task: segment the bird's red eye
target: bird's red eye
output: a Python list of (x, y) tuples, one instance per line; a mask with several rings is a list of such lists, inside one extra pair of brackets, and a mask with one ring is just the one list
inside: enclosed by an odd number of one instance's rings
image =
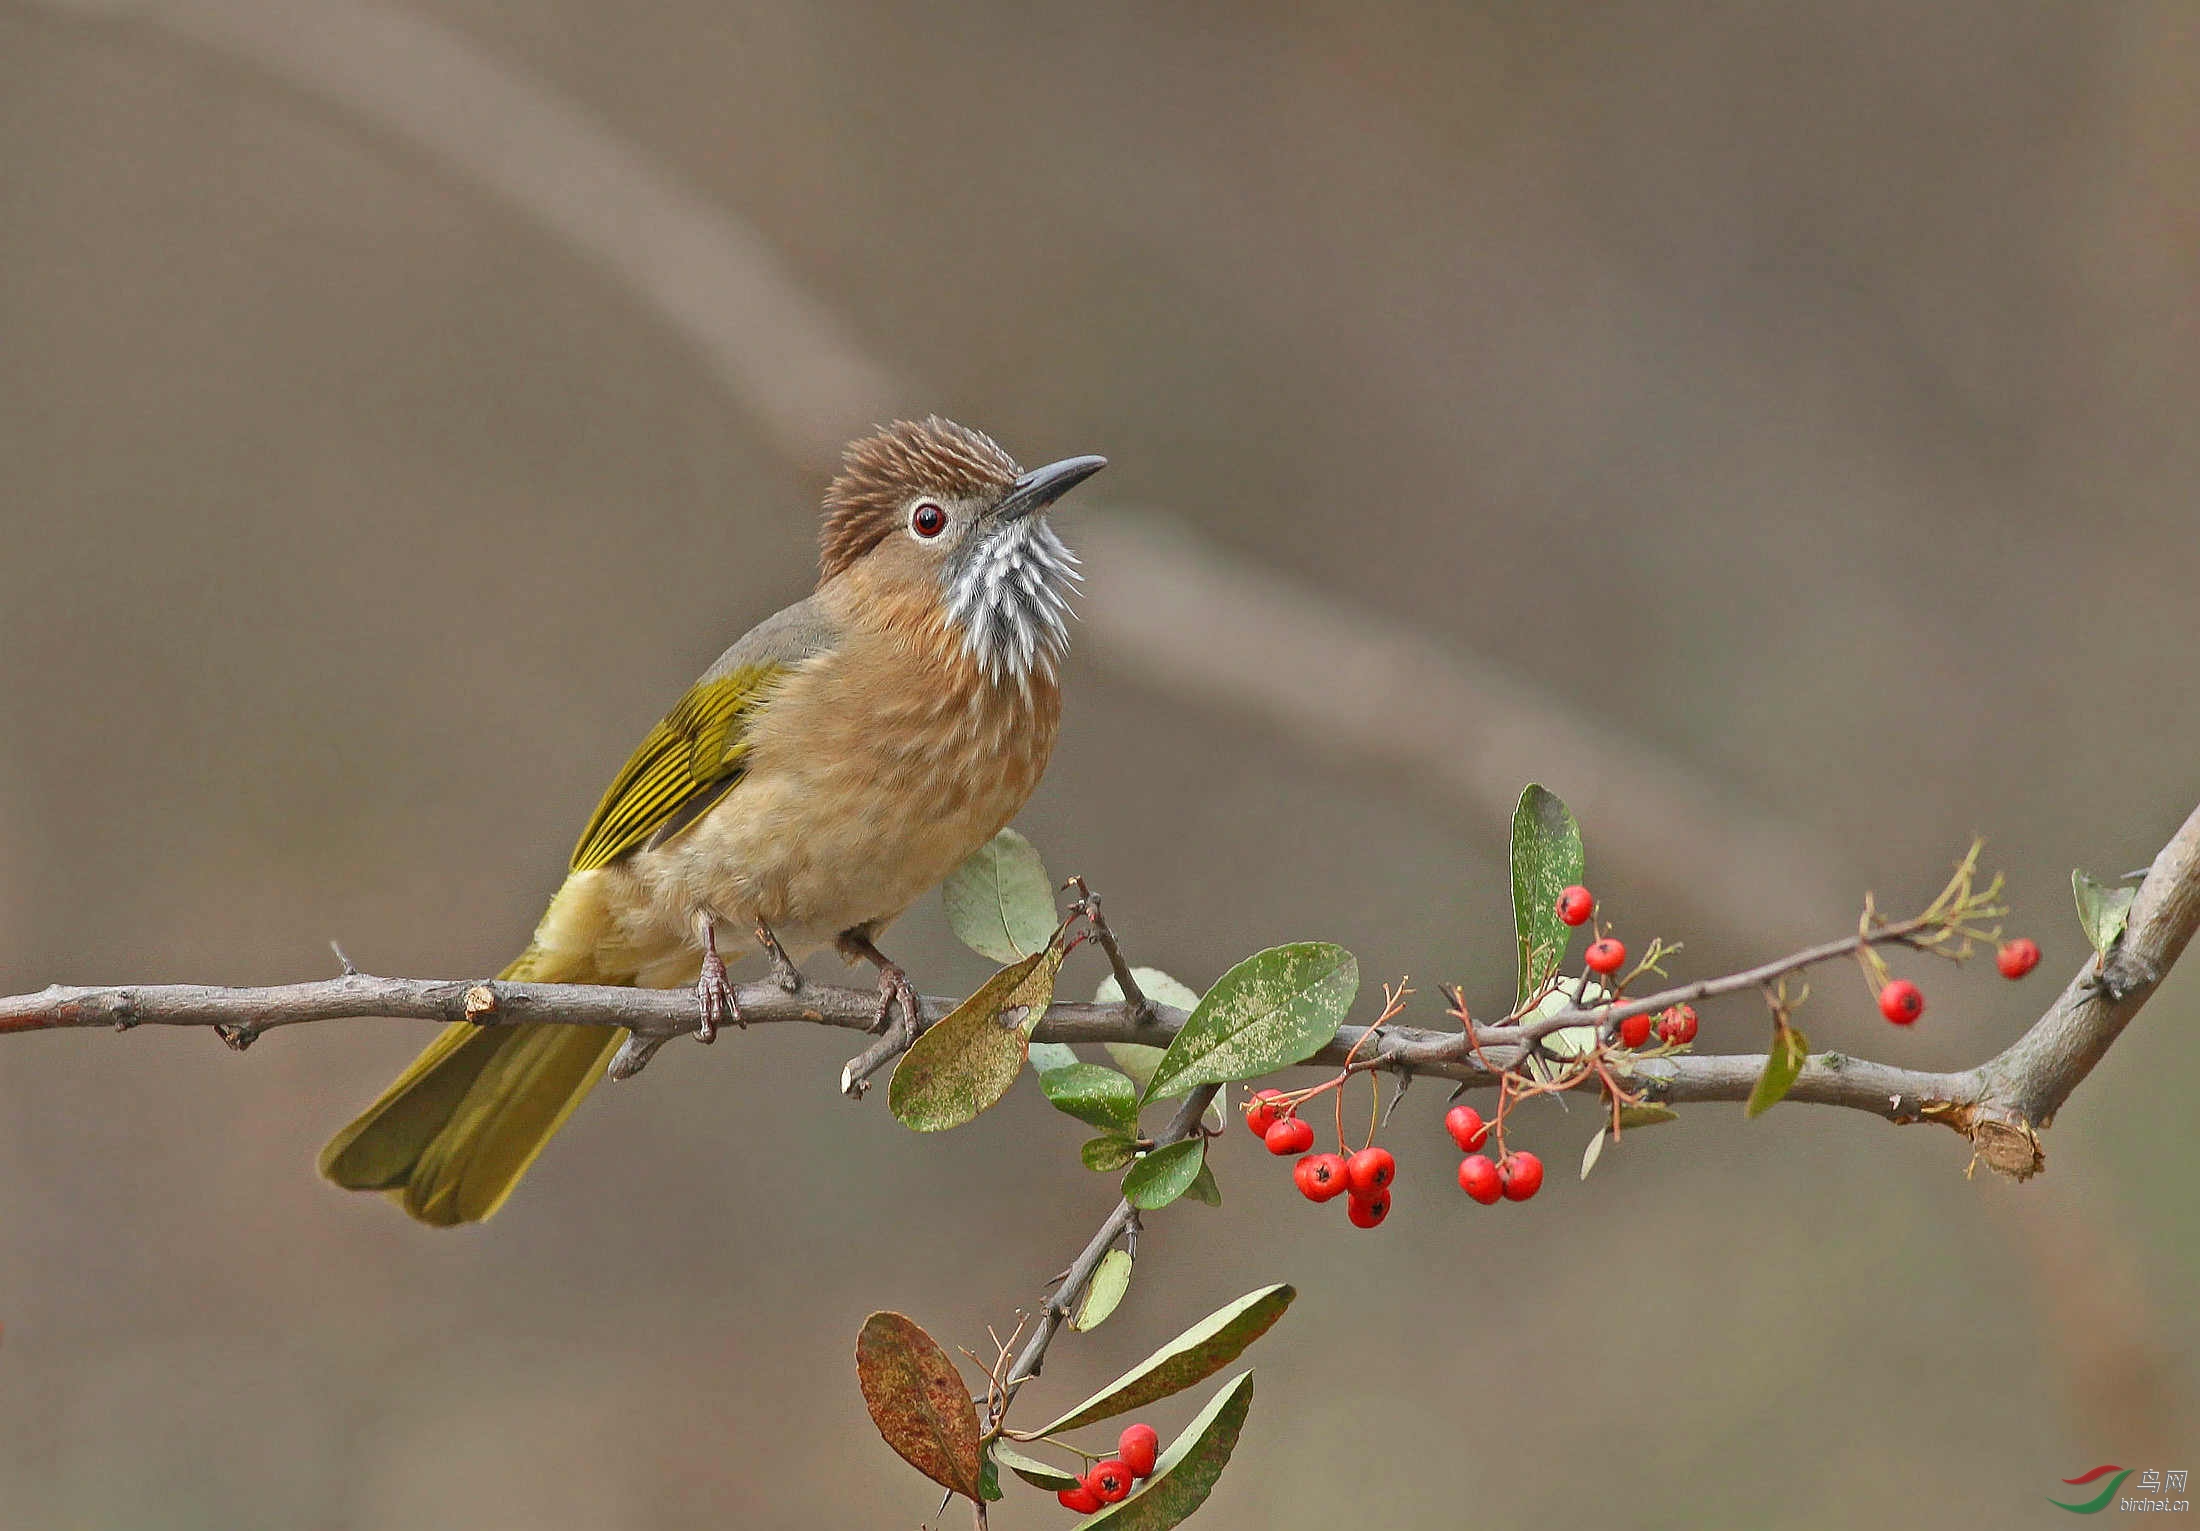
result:
[(938, 504), (930, 501), (919, 502), (912, 514), (911, 527), (918, 536), (929, 539), (940, 535), (946, 527), (948, 520), (947, 512)]

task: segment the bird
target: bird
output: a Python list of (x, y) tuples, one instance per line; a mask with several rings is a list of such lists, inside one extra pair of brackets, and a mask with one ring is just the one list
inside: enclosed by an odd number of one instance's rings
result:
[[(762, 621), (726, 649), (650, 731), (601, 798), (527, 947), (499, 976), (516, 981), (674, 987), (695, 983), (702, 1041), (741, 1016), (718, 944), (727, 933), (753, 940), (783, 987), (800, 988), (800, 959), (828, 947), (878, 969), (880, 1030), (898, 1004), (912, 1027), (920, 1016), (906, 972), (876, 946), (880, 932), (1015, 817), (1039, 783), (1057, 739), (1071, 599), (1083, 575), (1047, 514), (1060, 497), (1107, 465), (1102, 456), (1074, 456), (1026, 472), (991, 436), (936, 416), (892, 423), (850, 444), (823, 498), (815, 591)], [(341, 1188), (384, 1193), (422, 1224), (449, 1226), (486, 1220), (502, 1206), (550, 1139), (609, 1070), (630, 1071), (648, 1056), (616, 1026), (451, 1023), (385, 1091), (322, 1149), (319, 1172)]]

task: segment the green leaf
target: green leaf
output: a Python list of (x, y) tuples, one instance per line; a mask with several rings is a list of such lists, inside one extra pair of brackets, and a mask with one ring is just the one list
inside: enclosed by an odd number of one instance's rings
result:
[(1049, 1071), (1074, 1065), (1081, 1061), (1074, 1048), (1066, 1044), (1031, 1042), (1027, 1051), (1028, 1061), (1034, 1072), (1042, 1076)]
[(1671, 1108), (1660, 1104), (1647, 1103), (1633, 1106), (1623, 1106), (1619, 1113), (1619, 1125), (1623, 1130), (1654, 1125), (1677, 1120), (1680, 1114)]
[[(1131, 971), (1146, 998), (1154, 1003), (1188, 1011), (1196, 1009), (1201, 996), (1189, 987), (1162, 970), (1133, 965)], [(1101, 982), (1095, 996), (1095, 1003), (1119, 1003), (1124, 997), (1121, 986), (1111, 972)]]
[(1584, 852), (1578, 824), (1561, 799), (1538, 784), (1530, 784), (1521, 796), (1512, 824), (1511, 875), (1519, 961), (1516, 1001), (1525, 1001), (1563, 959), (1572, 931), (1556, 916), (1556, 900), (1562, 889), (1584, 880)]
[(1103, 1131), (1127, 1134), (1134, 1132), (1138, 1116), (1138, 1088), (1128, 1076), (1115, 1070), (1095, 1064), (1077, 1062), (1065, 1067), (1050, 1070), (1040, 1076), (1041, 1087), (1048, 1100), (1059, 1110)]
[(1330, 1041), (1355, 998), (1360, 975), (1353, 954), (1332, 943), (1308, 942), (1274, 947), (1252, 955), (1226, 972), (1198, 1004), (1156, 1068), (1145, 1090), (1146, 1101), (1184, 1094), (1199, 1085), (1258, 1077), (1307, 1059)]
[[(1131, 971), (1150, 1001), (1191, 1012), (1196, 1009), (1202, 997), (1169, 974), (1158, 969), (1134, 966)], [(1112, 1060), (1139, 1087), (1142, 1101), (1154, 1071), (1166, 1053), (1162, 1047), (1130, 1042), (1111, 1042), (1104, 1045)], [(1119, 1003), (1124, 994), (1112, 973), (1103, 979), (1095, 995), (1095, 1003)], [(1224, 1102), (1219, 1093), (1206, 1116), (1218, 1130), (1225, 1127)]]
[[(1550, 1055), (1561, 1058), (1573, 1058), (1587, 1054), (1594, 1049), (1598, 1038), (1598, 1027), (1594, 1022), (1576, 1026), (1568, 1026), (1543, 1037), (1543, 1048)], [(1531, 1014), (1534, 1019), (1549, 1019), (1573, 1007), (1575, 985), (1569, 984), (1546, 995)], [(1582, 1008), (1592, 1009), (1608, 1000), (1611, 994), (1603, 985), (1592, 980), (1580, 986)]]
[(891, 1079), (888, 1098), (891, 1112), (913, 1131), (936, 1132), (962, 1125), (999, 1101), (1013, 1084), (1024, 1063), (1030, 1032), (1049, 1005), (1063, 955), (1051, 943), (1045, 950), (1002, 969), (946, 1017), (924, 1032), (898, 1062)]
[(1222, 1195), (1209, 1165), (1203, 1161), (1199, 1171), (1185, 1194), (1211, 1207), (1221, 1207)]
[(1105, 1254), (1089, 1282), (1078, 1312), (1073, 1320), (1073, 1329), (1088, 1331), (1098, 1326), (1114, 1311), (1127, 1291), (1133, 1268), (1133, 1258), (1125, 1249), (1115, 1248)]
[(1167, 1531), (1181, 1524), (1204, 1504), (1231, 1457), (1247, 1418), (1252, 1394), (1252, 1374), (1249, 1370), (1226, 1384), (1156, 1462), (1154, 1473), (1136, 1493), (1084, 1520), (1075, 1531)]
[(1122, 1169), (1133, 1161), (1137, 1154), (1137, 1146), (1131, 1138), (1113, 1135), (1105, 1135), (1087, 1141), (1080, 1149), (1081, 1160), (1087, 1169), (1104, 1173)]
[(997, 1439), (990, 1447), (991, 1458), (1034, 1488), (1056, 1493), (1077, 1487), (1082, 1481), (1080, 1477), (1052, 1464), (1017, 1451), (1006, 1441)]
[(1000, 1485), (998, 1466), (989, 1452), (982, 1458), (980, 1482), (981, 1498), (987, 1502), (997, 1502), (1003, 1498), (1003, 1492)]
[[(1162, 1048), (1142, 1044), (1110, 1042), (1103, 1045), (1117, 1065), (1138, 1087), (1142, 1099), (1155, 1069), (1165, 1054)], [(1216, 1131), (1226, 1126), (1223, 1097), (1218, 1093), (1205, 1115)]]
[(1585, 1148), (1579, 1174), (1580, 1180), (1585, 1181), (1598, 1163), (1609, 1134), (1608, 1129), (1601, 1127)]
[(972, 949), (994, 961), (1009, 964), (1045, 949), (1058, 923), (1053, 885), (1035, 848), (1016, 831), (1004, 828), (963, 862), (942, 885), (943, 902), (951, 928)]
[(1225, 1368), (1274, 1324), (1295, 1298), (1295, 1288), (1279, 1283), (1249, 1293), (1191, 1327), (1103, 1389), (1033, 1435), (1051, 1435), (1137, 1409), (1196, 1384)]
[(2081, 927), (2093, 949), (2105, 960), (2124, 930), (2137, 891), (2135, 887), (2103, 885), (2081, 870), (2072, 872), (2073, 891)]
[(1745, 1115), (1754, 1119), (1785, 1097), (1799, 1075), (1808, 1056), (1808, 1042), (1804, 1032), (1776, 1016), (1773, 1042), (1764, 1067), (1745, 1107)]
[(975, 1500), (983, 1494), (979, 1425), (970, 1391), (951, 1359), (921, 1327), (902, 1313), (874, 1311), (864, 1323), (855, 1348), (858, 1379), (869, 1413), (885, 1441), (907, 1462), (937, 1484)]
[(1165, 1053), (1162, 1047), (1136, 1043), (1111, 1042), (1103, 1045), (1117, 1067), (1130, 1078), (1141, 1093), (1145, 1090)]
[(1204, 1162), (1205, 1138), (1196, 1135), (1151, 1151), (1135, 1163), (1125, 1175), (1122, 1187), (1123, 1196), (1133, 1207), (1143, 1211), (1157, 1210), (1173, 1202), (1190, 1188)]

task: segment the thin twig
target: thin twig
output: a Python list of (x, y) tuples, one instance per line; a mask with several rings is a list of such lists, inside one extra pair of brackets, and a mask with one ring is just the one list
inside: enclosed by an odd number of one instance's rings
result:
[(1083, 914), (1109, 962), (1123, 999), (1142, 1020), (1149, 1022), (1155, 1018), (1154, 1009), (1121, 952), (1114, 933), (1102, 913), (1099, 896), (1091, 891), (1083, 876), (1070, 878), (1067, 886), (1074, 886), (1080, 895), (1075, 909)]
[[(1106, 1254), (1121, 1239), (1132, 1237), (1139, 1224), (1139, 1213), (1127, 1200), (1120, 1200), (1094, 1234), (1040, 1310), (1035, 1327), (1002, 1381), (1002, 1413), (991, 1422), (995, 1428), (1024, 1384), (1040, 1374), (1048, 1348), (1082, 1296)], [(1154, 1141), (1157, 1148), (1180, 1141), (1198, 1131), (1203, 1114), (1221, 1086), (1206, 1085), (1193, 1089)]]

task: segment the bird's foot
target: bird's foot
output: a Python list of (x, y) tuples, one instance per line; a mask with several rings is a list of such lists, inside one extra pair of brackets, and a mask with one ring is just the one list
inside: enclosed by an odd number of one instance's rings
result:
[(895, 1006), (898, 1002), (911, 1028), (921, 1026), (921, 1012), (916, 994), (904, 969), (893, 963), (882, 963), (878, 986), (880, 997), (878, 1013), (869, 1029), (872, 1034), (883, 1034), (891, 1028)]
[(907, 1037), (912, 1040), (924, 1025), (923, 1014), (916, 994), (904, 969), (881, 952), (871, 939), (867, 930), (861, 927), (843, 933), (836, 942), (837, 949), (848, 960), (864, 959), (878, 968), (880, 1001), (877, 1014), (869, 1028), (872, 1034), (883, 1034), (891, 1030), (895, 1005), (899, 1002), (907, 1021)]
[(803, 975), (785, 951), (772, 931), (761, 919), (754, 926), (757, 939), (767, 955), (772, 979), (787, 993), (799, 992), (805, 981)]
[(697, 986), (699, 1017), (696, 1035), (705, 1044), (714, 1043), (720, 1022), (728, 1019), (745, 1028), (746, 1024), (728, 979), (726, 967), (712, 940), (706, 938), (706, 950)]
[[(861, 958), (872, 962), (879, 970), (879, 1006), (869, 1031), (882, 1036), (843, 1069), (842, 1091), (852, 1097), (862, 1096), (872, 1075), (908, 1050), (925, 1026), (921, 1005), (904, 969), (886, 957), (872, 942), (867, 929), (860, 927), (842, 933), (836, 944), (839, 951), (850, 960)], [(904, 1017), (898, 1025), (894, 1019), (897, 1003)]]

